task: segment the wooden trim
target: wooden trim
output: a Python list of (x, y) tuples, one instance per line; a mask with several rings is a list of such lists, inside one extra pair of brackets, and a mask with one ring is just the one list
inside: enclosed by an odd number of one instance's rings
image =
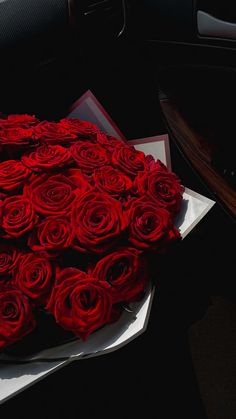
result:
[(191, 128), (187, 121), (182, 116), (173, 100), (167, 99), (163, 99), (159, 101), (168, 127), (177, 143), (190, 162), (200, 175), (210, 189), (214, 194), (217, 200), (235, 217), (236, 215), (236, 192), (223, 178), (214, 168), (211, 164), (211, 156), (208, 149), (207, 142), (204, 138)]

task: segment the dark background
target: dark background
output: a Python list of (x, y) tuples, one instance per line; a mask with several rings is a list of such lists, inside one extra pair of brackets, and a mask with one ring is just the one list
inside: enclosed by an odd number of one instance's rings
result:
[[(165, 255), (160, 262), (159, 275), (155, 280), (157, 287), (147, 331), (123, 349), (111, 354), (74, 363), (53, 374), (0, 406), (1, 417), (36, 418), (73, 418), (86, 417), (91, 418), (138, 417), (169, 419), (175, 417), (194, 419), (230, 419), (236, 417), (236, 362), (235, 347), (236, 343), (235, 276), (235, 224), (224, 210), (217, 204), (172, 254)], [(47, 43), (42, 50), (31, 44), (29, 49), (16, 49), (2, 53), (0, 110), (4, 113), (32, 113), (42, 119), (56, 120), (65, 115), (70, 104), (89, 88), (103, 105), (128, 139), (166, 133), (158, 100), (159, 78), (158, 66), (154, 65), (143, 44), (126, 38), (89, 47), (65, 38)], [(181, 178), (185, 186), (214, 199), (214, 195), (209, 191), (178, 149), (173, 138), (171, 138), (171, 152), (174, 170)], [(178, 56), (172, 55), (172, 59), (178, 61)]]

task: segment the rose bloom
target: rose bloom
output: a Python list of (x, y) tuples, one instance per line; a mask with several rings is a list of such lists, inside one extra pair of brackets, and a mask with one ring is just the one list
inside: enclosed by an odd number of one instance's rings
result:
[(106, 192), (111, 195), (115, 197), (124, 196), (130, 191), (133, 186), (131, 179), (122, 172), (117, 170), (110, 166), (105, 166), (94, 171), (93, 177), (95, 186), (100, 190)]
[(180, 211), (182, 200), (182, 196), (184, 189), (180, 182), (178, 178), (175, 174), (164, 169), (160, 166), (149, 172), (139, 173), (137, 177), (135, 182), (138, 192), (140, 196), (146, 195), (149, 199), (155, 201), (158, 205), (167, 210), (174, 216)]
[(2, 204), (2, 227), (6, 234), (4, 237), (19, 238), (32, 229), (37, 224), (38, 220), (38, 216), (36, 215), (32, 205), (30, 201), (26, 196), (22, 195), (19, 195), (8, 198), (6, 198)]
[(17, 160), (7, 160), (5, 161), (0, 163), (0, 190), (2, 189), (3, 191), (8, 192), (12, 192), (16, 191), (21, 187), (23, 186), (27, 178), (31, 175), (31, 171), (23, 165), (21, 161)]
[(114, 303), (121, 302), (129, 302), (138, 300), (145, 289), (147, 285), (148, 281), (147, 267), (144, 259), (141, 254), (141, 252), (134, 248), (128, 247), (130, 248), (121, 248), (99, 260), (95, 266), (91, 271), (91, 275), (101, 281), (105, 281), (111, 286), (110, 291)]
[(98, 143), (104, 147), (110, 152), (108, 153), (112, 153), (116, 147), (124, 147), (128, 145), (128, 144), (123, 141), (105, 133), (101, 132), (97, 134), (97, 143)]
[(52, 267), (48, 259), (42, 255), (38, 255), (34, 253), (29, 253), (22, 256), (19, 263), (17, 275), (16, 273), (15, 278), (15, 283), (18, 288), (26, 295), (31, 299), (34, 304), (39, 305), (44, 304), (51, 290), (52, 284)]
[(69, 164), (71, 160), (71, 155), (69, 150), (59, 145), (42, 145), (36, 149), (36, 150), (22, 156), (22, 161), (25, 166), (34, 171), (50, 171), (61, 168)]
[(92, 173), (95, 169), (103, 166), (109, 164), (110, 160), (109, 154), (107, 152), (104, 148), (98, 144), (93, 144), (95, 143), (89, 142), (77, 141), (74, 145), (70, 147), (71, 154), (74, 160), (79, 168), (86, 173)]
[(71, 206), (77, 195), (77, 193), (82, 193), (76, 185), (68, 178), (62, 174), (51, 176), (44, 175), (40, 176), (36, 176), (30, 185), (25, 187), (24, 192), (32, 204), (36, 212), (44, 216), (55, 215), (59, 216), (62, 215), (66, 215), (71, 211)]
[(0, 348), (4, 348), (4, 347), (21, 339), (30, 332), (34, 329), (36, 324), (33, 316), (32, 307), (27, 297), (18, 289), (16, 289), (7, 284), (0, 284)]
[(73, 203), (72, 214), (72, 223), (78, 243), (73, 246), (79, 250), (85, 249), (90, 252), (103, 253), (112, 248), (121, 237), (123, 232), (127, 226), (127, 215), (122, 211), (122, 207), (120, 202), (114, 199), (107, 194), (94, 191), (91, 192), (85, 193)]
[(60, 120), (59, 124), (65, 129), (69, 131), (71, 133), (75, 135), (80, 138), (88, 139), (92, 140), (95, 139), (96, 141), (97, 133), (99, 133), (99, 129), (95, 124), (75, 118), (66, 118), (61, 120)]
[(77, 138), (77, 136), (71, 133), (58, 123), (54, 122), (43, 121), (35, 127), (34, 132), (34, 137), (35, 139), (40, 141), (41, 144), (48, 144), (53, 145), (57, 144), (64, 145), (69, 145), (74, 142)]
[(13, 246), (6, 244), (0, 244), (0, 277), (3, 276), (7, 277), (12, 275), (18, 264), (19, 260), (21, 254), (19, 250)]
[(176, 227), (172, 223), (170, 213), (166, 210), (157, 206), (153, 201), (147, 201), (146, 197), (135, 199), (129, 202), (129, 208), (128, 212), (130, 221), (129, 228), (129, 242), (136, 247), (143, 250), (153, 250), (164, 251), (168, 245), (180, 238), (180, 234)]
[(52, 217), (48, 217), (38, 224), (33, 232), (29, 236), (28, 242), (28, 246), (34, 251), (60, 251), (71, 246), (73, 238), (73, 232), (71, 222), (64, 217)]
[(38, 124), (39, 120), (33, 115), (23, 114), (11, 114), (13, 115), (9, 115), (6, 119), (0, 119), (0, 128), (14, 128), (18, 127), (25, 128), (30, 128)]
[(64, 171), (64, 175), (76, 186), (78, 190), (82, 193), (91, 189), (91, 187), (87, 179), (87, 175), (86, 177), (78, 168), (69, 168)]
[(138, 174), (139, 171), (144, 171), (146, 167), (146, 164), (145, 155), (142, 151), (134, 150), (136, 149), (132, 146), (127, 146), (129, 145), (121, 147), (116, 147), (113, 152), (112, 155), (112, 163), (114, 167), (122, 171), (129, 176), (134, 177)]
[(10, 147), (11, 146), (18, 147), (16, 148), (23, 147), (33, 145), (34, 145), (32, 138), (33, 134), (33, 130), (31, 129), (27, 129), (19, 127), (14, 127), (16, 128), (6, 128), (2, 130), (0, 130), (0, 144)]
[(73, 268), (57, 269), (55, 285), (53, 289), (48, 303), (46, 309), (53, 314), (57, 323), (65, 329), (71, 331), (76, 335), (80, 337), (84, 340), (95, 330), (109, 322), (113, 321), (112, 312), (112, 300), (109, 291), (109, 285), (105, 282), (97, 281), (80, 270)]

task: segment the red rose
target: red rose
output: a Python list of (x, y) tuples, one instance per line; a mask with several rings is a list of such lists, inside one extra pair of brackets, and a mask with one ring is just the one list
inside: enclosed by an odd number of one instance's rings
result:
[(91, 272), (92, 276), (100, 281), (105, 281), (111, 286), (110, 291), (114, 303), (127, 301), (129, 302), (137, 300), (145, 289), (148, 281), (146, 266), (144, 259), (141, 255), (141, 252), (134, 248), (122, 248), (106, 256), (99, 261)]
[(35, 213), (31, 203), (24, 195), (19, 195), (4, 199), (2, 206), (2, 227), (6, 234), (4, 237), (19, 238), (27, 232), (33, 229), (34, 225), (38, 222), (38, 217)]
[(39, 305), (44, 304), (51, 290), (52, 284), (52, 269), (51, 265), (49, 261), (46, 257), (32, 253), (30, 253), (22, 256), (19, 263), (18, 272), (15, 277), (15, 283), (18, 288), (34, 302), (34, 304)]
[(0, 244), (0, 277), (2, 276), (7, 277), (11, 276), (19, 261), (20, 255), (20, 253), (18, 249), (17, 249), (13, 246), (2, 244)]
[(63, 328), (72, 332), (83, 339), (85, 339), (94, 331), (112, 320), (112, 303), (108, 283), (94, 280), (92, 277), (77, 269), (71, 268), (67, 268), (62, 270), (58, 270), (56, 277), (56, 282), (46, 309), (53, 313), (57, 323)]
[(0, 189), (1, 189), (6, 192), (12, 192), (17, 190), (24, 185), (24, 184), (26, 180), (30, 175), (31, 171), (23, 165), (21, 161), (15, 160), (6, 160), (8, 161), (1, 162), (0, 165)]
[(132, 189), (133, 183), (129, 177), (122, 172), (117, 170), (110, 166), (105, 166), (94, 171), (93, 179), (94, 178), (95, 185), (99, 190), (104, 191), (115, 197), (124, 196)]
[(59, 145), (42, 145), (32, 152), (28, 154), (23, 155), (21, 161), (22, 159), (23, 164), (29, 168), (34, 171), (48, 171), (58, 169), (67, 165), (70, 163), (71, 157), (69, 150)]
[(45, 216), (52, 215), (56, 215), (58, 216), (67, 214), (70, 211), (72, 203), (75, 199), (77, 195), (76, 194), (79, 190), (73, 182), (68, 178), (61, 174), (60, 174), (48, 177), (44, 175), (40, 176), (36, 176), (32, 182), (29, 186), (24, 189), (25, 193), (29, 198), (36, 212), (40, 214)]
[(180, 233), (172, 223), (171, 217), (169, 212), (162, 208), (157, 206), (154, 202), (150, 201), (148, 202), (146, 197), (134, 199), (129, 203), (129, 215), (130, 219), (129, 232), (129, 241), (136, 247), (140, 249), (160, 250), (164, 251), (167, 246), (175, 240), (180, 238)]
[(179, 180), (177, 176), (173, 173), (160, 167), (153, 170), (149, 172), (143, 173), (139, 173), (136, 179), (136, 183), (138, 191), (141, 196), (145, 195), (152, 200), (162, 207), (169, 211), (173, 216), (179, 212), (181, 206), (182, 200), (182, 196), (184, 189)]
[(108, 164), (110, 160), (107, 151), (103, 147), (98, 144), (95, 144), (91, 142), (87, 142), (77, 141), (70, 149), (72, 156), (79, 168), (86, 173), (90, 173), (94, 171), (95, 168), (98, 168)]
[(147, 170), (153, 170), (155, 167), (156, 162), (155, 161), (154, 157), (151, 155), (146, 155), (146, 158)]
[(127, 146), (127, 143), (123, 143), (125, 142), (112, 136), (106, 134), (102, 132), (101, 132), (97, 134), (97, 143), (101, 144), (104, 147), (111, 153), (113, 152), (115, 148)]
[(158, 169), (161, 171), (163, 171), (168, 172), (168, 168), (159, 160), (155, 160), (153, 156), (151, 155), (146, 155), (145, 160), (146, 160), (147, 170), (147, 171), (151, 170)]
[(80, 169), (75, 168), (71, 168), (64, 171), (65, 176), (74, 184), (81, 193), (89, 190), (91, 187), (87, 180), (87, 176), (83, 175), (80, 170)]
[[(72, 242), (73, 236), (72, 227), (70, 222), (64, 217), (48, 217), (37, 225), (37, 226), (33, 233), (29, 236), (28, 245), (33, 251), (60, 251), (70, 246)], [(0, 255), (1, 258), (1, 252)]]
[(81, 197), (74, 202), (72, 212), (72, 223), (79, 245), (79, 249), (83, 248), (96, 253), (102, 253), (113, 247), (121, 237), (122, 233), (127, 225), (127, 220), (126, 213), (122, 213), (122, 207), (120, 202), (114, 199), (107, 194), (94, 191), (92, 191), (82, 195)]
[(7, 119), (0, 119), (0, 127), (5, 128), (14, 128), (18, 127), (25, 128), (30, 128), (33, 126), (37, 125), (39, 122), (39, 121), (35, 116), (24, 114), (11, 114), (13, 115), (9, 115)]
[(65, 129), (67, 130), (78, 137), (92, 140), (95, 139), (96, 141), (97, 133), (99, 132), (99, 128), (94, 124), (90, 122), (85, 121), (75, 118), (66, 118), (61, 120), (59, 124)]
[(17, 147), (24, 147), (29, 145), (33, 145), (32, 134), (33, 136), (33, 130), (31, 129), (27, 129), (19, 127), (15, 127), (17, 128), (11, 128), (0, 130), (0, 144), (4, 145)]
[(146, 167), (146, 164), (145, 155), (143, 152), (135, 150), (135, 148), (131, 146), (125, 146), (121, 147), (118, 147), (114, 149), (112, 156), (112, 163), (114, 167), (119, 169), (124, 172), (128, 175), (132, 177), (136, 176), (139, 171), (144, 171)]
[(21, 339), (33, 330), (36, 324), (33, 316), (32, 309), (28, 299), (20, 290), (13, 288), (8, 285), (0, 285), (0, 348), (2, 348)]
[(96, 142), (102, 146), (105, 147), (109, 144), (109, 142), (107, 134), (101, 131), (99, 131), (96, 136)]
[(34, 130), (34, 139), (39, 140), (42, 144), (44, 143), (53, 145), (58, 144), (63, 144), (65, 145), (70, 144), (77, 139), (77, 136), (71, 133), (58, 123), (54, 122), (50, 122), (44, 121), (37, 125), (35, 129)]

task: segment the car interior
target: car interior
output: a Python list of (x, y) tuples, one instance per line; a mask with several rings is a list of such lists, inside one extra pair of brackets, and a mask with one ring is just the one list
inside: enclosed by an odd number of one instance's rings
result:
[[(184, 404), (188, 405), (187, 418), (234, 418), (236, 413), (235, 384), (236, 361), (234, 348), (236, 343), (235, 280), (235, 266), (234, 262), (236, 201), (236, 146), (235, 115), (236, 81), (236, 2), (232, 0), (221, 2), (208, 0), (82, 0), (0, 0), (0, 38), (1, 60), (0, 71), (1, 81), (0, 110), (2, 114), (25, 113), (33, 114), (41, 119), (56, 120), (66, 116), (72, 103), (89, 89), (109, 113), (128, 140), (165, 133), (169, 135), (173, 169), (180, 177), (185, 185), (216, 201), (216, 205), (199, 225), (192, 237), (183, 245), (183, 254), (188, 260), (186, 271), (187, 279), (170, 289), (173, 284), (163, 285), (163, 292), (168, 301), (175, 301), (173, 308), (162, 313), (172, 316), (178, 305), (175, 299), (180, 292), (184, 297), (180, 298), (182, 319), (186, 310), (192, 319), (184, 325), (191, 328), (188, 337), (189, 354), (185, 374), (187, 396), (177, 391), (178, 380), (175, 376), (173, 393), (165, 382), (166, 393), (172, 397), (176, 390), (182, 402), (175, 412), (180, 415)], [(161, 418), (173, 418), (174, 407), (168, 404), (166, 395), (165, 403), (166, 413)], [(169, 352), (167, 363), (172, 365), (167, 381), (171, 382), (176, 371)], [(199, 396), (199, 408), (187, 401), (186, 396), (190, 401)], [(192, 393), (188, 393), (188, 379), (194, 382)], [(192, 274), (192, 264), (199, 265), (196, 274)], [(169, 316), (167, 324), (171, 323)]]

